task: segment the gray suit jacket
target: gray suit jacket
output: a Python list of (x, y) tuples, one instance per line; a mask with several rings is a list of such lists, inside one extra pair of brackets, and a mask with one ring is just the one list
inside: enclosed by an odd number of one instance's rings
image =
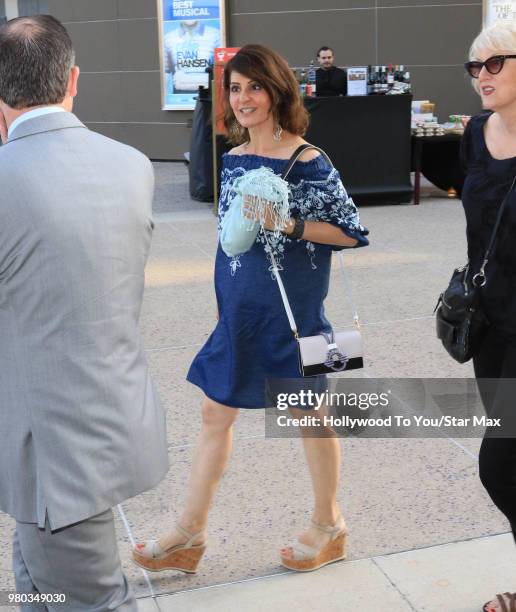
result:
[(138, 327), (144, 284), (144, 271), (152, 235), (153, 170), (149, 160), (136, 150), (90, 131), (72, 113), (56, 113), (27, 120), (16, 127), (8, 143), (0, 149), (0, 508), (21, 522), (32, 522), (44, 526), (46, 513), (54, 530), (97, 514), (157, 484), (168, 470), (165, 418), (148, 371)]

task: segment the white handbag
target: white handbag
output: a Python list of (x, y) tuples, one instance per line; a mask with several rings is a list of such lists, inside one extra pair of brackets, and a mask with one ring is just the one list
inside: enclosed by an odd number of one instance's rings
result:
[(300, 368), (303, 376), (310, 376), (363, 368), (362, 338), (359, 329), (327, 334), (322, 333), (316, 336), (298, 337), (299, 355)]

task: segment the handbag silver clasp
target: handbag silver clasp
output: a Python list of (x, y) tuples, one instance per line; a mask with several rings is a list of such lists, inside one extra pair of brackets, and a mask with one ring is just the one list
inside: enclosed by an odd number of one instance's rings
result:
[(472, 282), (476, 288), (482, 287), (486, 284), (486, 280), (485, 269), (487, 262), (488, 264), (488, 259), (486, 258), (483, 262), (479, 271), (479, 272), (472, 277)]
[(475, 287), (480, 288), (478, 287), (483, 287), (486, 283), (486, 276), (482, 269), (481, 270), (481, 271), (474, 275), (472, 279), (472, 283), (473, 283)]
[(334, 333), (332, 330), (329, 335), (323, 332), (320, 335), (324, 337), (328, 345), (328, 351), (324, 365), (335, 372), (343, 371), (347, 366), (349, 360), (348, 356), (342, 353), (335, 341)]

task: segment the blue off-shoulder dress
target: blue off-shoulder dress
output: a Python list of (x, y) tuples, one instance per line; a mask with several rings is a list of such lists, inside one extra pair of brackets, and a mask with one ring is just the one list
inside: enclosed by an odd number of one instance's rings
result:
[[(187, 376), (188, 380), (202, 389), (208, 398), (225, 405), (237, 408), (265, 408), (265, 390), (266, 378), (300, 378), (297, 344), (291, 331), (263, 237), (260, 232), (249, 252), (230, 258), (223, 252), (219, 242), (215, 265), (215, 288), (219, 314), (217, 326), (192, 363)], [(273, 249), (301, 337), (329, 331), (331, 327), (325, 316), (323, 304), (328, 292), (332, 251), (343, 247), (317, 244), (304, 240), (291, 240), (284, 233), (276, 238), (268, 231), (268, 239)], [(341, 228), (345, 234), (358, 240), (357, 246), (367, 246), (367, 230), (360, 224), (357, 209), (345, 191), (337, 171), (329, 165), (322, 155), (308, 161), (297, 161), (289, 175), (291, 216), (307, 220), (326, 221)], [(223, 158), (219, 207), (219, 227), (233, 197), (232, 184), (247, 171), (265, 166), (281, 175), (288, 160), (246, 154), (234, 155), (226, 154)]]

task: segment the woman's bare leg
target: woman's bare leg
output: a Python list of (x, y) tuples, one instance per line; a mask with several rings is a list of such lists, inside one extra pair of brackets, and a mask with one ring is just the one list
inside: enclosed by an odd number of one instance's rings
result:
[[(314, 510), (312, 516), (313, 521), (321, 525), (335, 525), (341, 513), (337, 500), (337, 495), (340, 477), (340, 466), (341, 458), (340, 443), (332, 428), (322, 427), (301, 427), (305, 453), (311, 477), (314, 496)], [(310, 526), (298, 538), (301, 543), (320, 548), (330, 540), (328, 535)], [(306, 411), (292, 409), (291, 412), (296, 419), (306, 415)], [(292, 549), (288, 547), (280, 551), (288, 556)]]
[[(225, 469), (232, 450), (233, 424), (240, 410), (225, 406), (205, 397), (202, 404), (202, 427), (195, 450), (187, 491), (185, 505), (178, 522), (185, 529), (191, 533), (196, 533), (200, 531), (206, 526), (210, 507)], [(159, 538), (159, 542), (162, 548), (166, 549), (185, 541), (184, 536), (178, 533), (174, 528), (168, 533)], [(200, 543), (203, 539), (202, 535), (193, 543)]]

